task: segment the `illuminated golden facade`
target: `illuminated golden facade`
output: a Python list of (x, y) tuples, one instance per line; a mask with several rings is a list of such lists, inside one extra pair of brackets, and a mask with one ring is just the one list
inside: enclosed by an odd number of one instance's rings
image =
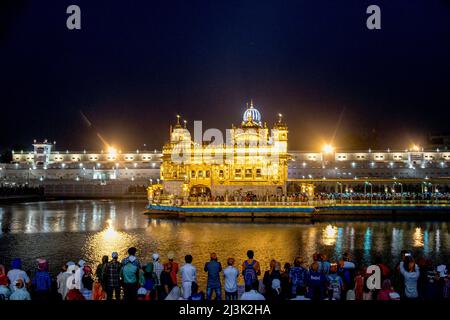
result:
[[(221, 196), (252, 193), (260, 196), (285, 193), (288, 174), (288, 164), (289, 156), (287, 152), (288, 130), (287, 126), (282, 120), (281, 114), (271, 130), (261, 122), (261, 115), (252, 102), (244, 113), (241, 125), (227, 130), (225, 142), (221, 134), (209, 134), (211, 129), (199, 135), (203, 138), (193, 140), (188, 129), (180, 124), (179, 115), (175, 126), (170, 128), (170, 141), (164, 145), (161, 170), (161, 177), (164, 193), (179, 196), (210, 194), (214, 196)], [(194, 138), (198, 135), (194, 124)]]

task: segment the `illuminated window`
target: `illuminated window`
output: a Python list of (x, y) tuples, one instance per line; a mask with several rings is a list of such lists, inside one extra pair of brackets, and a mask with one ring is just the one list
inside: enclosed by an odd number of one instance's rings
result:
[(208, 178), (210, 177), (210, 172), (208, 169), (205, 174), (207, 179)]
[(193, 171), (195, 170), (191, 171), (191, 178), (195, 178), (195, 171)]
[(240, 178), (241, 176), (241, 169), (235, 169), (235, 176), (236, 178)]
[(198, 171), (198, 178), (202, 178), (203, 176), (203, 171), (199, 170), (201, 171)]
[(256, 177), (261, 177), (261, 169), (256, 169)]
[(219, 170), (219, 177), (222, 178), (224, 177), (224, 171), (223, 170)]
[(252, 170), (251, 168), (247, 168), (246, 170), (245, 168), (245, 177), (247, 178), (251, 178), (252, 176)]
[(173, 178), (177, 178), (177, 172), (173, 172)]

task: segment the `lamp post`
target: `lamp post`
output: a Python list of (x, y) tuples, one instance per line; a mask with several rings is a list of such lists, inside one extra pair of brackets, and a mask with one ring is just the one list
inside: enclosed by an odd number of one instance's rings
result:
[(342, 189), (343, 187), (341, 182), (337, 182), (337, 185), (341, 186), (340, 187), (340, 201), (342, 205), (343, 202), (343, 197), (342, 193), (343, 193)]
[(370, 203), (372, 203), (373, 190), (373, 186), (372, 183), (366, 181), (364, 184), (364, 192), (366, 195), (366, 185), (369, 185), (370, 187)]

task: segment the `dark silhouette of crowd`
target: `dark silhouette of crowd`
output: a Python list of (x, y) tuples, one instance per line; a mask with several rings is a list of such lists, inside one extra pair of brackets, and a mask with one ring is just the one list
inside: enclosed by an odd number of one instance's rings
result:
[[(91, 267), (82, 259), (77, 262), (69, 261), (63, 265), (59, 274), (55, 278), (50, 274), (48, 260), (38, 259), (35, 264), (35, 269), (31, 274), (22, 270), (22, 261), (18, 258), (13, 259), (9, 270), (0, 264), (0, 300), (124, 300), (128, 301), (145, 300), (219, 300), (266, 300), (270, 301), (297, 300), (450, 300), (450, 284), (446, 264), (434, 265), (432, 261), (422, 258), (415, 260), (410, 252), (403, 250), (398, 262), (392, 270), (380, 256), (376, 256), (373, 266), (357, 266), (348, 252), (334, 262), (322, 253), (315, 253), (309, 263), (298, 256), (291, 262), (281, 263), (273, 258), (264, 273), (253, 251), (248, 249), (246, 258), (239, 267), (232, 256), (221, 262), (214, 251), (200, 269), (196, 267), (192, 255), (186, 255), (182, 267), (176, 260), (173, 252), (168, 252), (164, 259), (157, 253), (153, 253), (150, 261), (145, 263), (136, 257), (137, 249), (131, 246), (126, 257), (119, 259), (118, 253), (114, 252), (110, 256), (103, 256), (102, 260), (96, 267)], [(205, 272), (207, 276), (206, 287), (200, 288), (197, 280), (198, 272)]]
[(44, 193), (44, 189), (42, 186), (38, 186), (34, 187), (26, 184), (22, 184), (24, 185), (0, 185), (0, 197), (7, 197), (22, 196), (37, 195), (42, 196)]

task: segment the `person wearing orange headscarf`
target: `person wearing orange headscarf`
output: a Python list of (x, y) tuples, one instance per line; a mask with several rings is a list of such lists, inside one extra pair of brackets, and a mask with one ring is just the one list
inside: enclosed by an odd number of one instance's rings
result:
[(92, 300), (106, 300), (106, 292), (104, 291), (102, 286), (100, 282), (96, 281), (93, 286), (92, 295)]

